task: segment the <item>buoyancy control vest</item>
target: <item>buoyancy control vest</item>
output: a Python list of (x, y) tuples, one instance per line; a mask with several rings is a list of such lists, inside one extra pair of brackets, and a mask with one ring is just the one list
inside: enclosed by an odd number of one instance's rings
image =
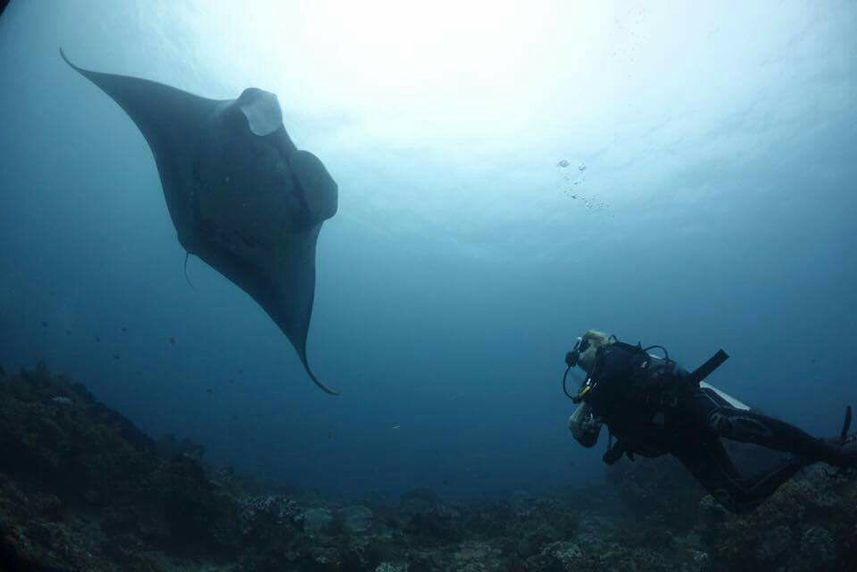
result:
[[(633, 345), (618, 341), (598, 349), (592, 368), (580, 388), (577, 399), (589, 404), (595, 414), (604, 420), (611, 434), (611, 444), (604, 461), (612, 464), (625, 453), (632, 459), (634, 453), (651, 457), (667, 453), (670, 436), (666, 431), (665, 419), (681, 402), (683, 398), (699, 388), (699, 383), (729, 357), (722, 349), (693, 372), (689, 372), (671, 360), (665, 348), (658, 346), (643, 348), (641, 344)], [(648, 351), (657, 348), (663, 351), (663, 357), (654, 356)], [(616, 446), (612, 445), (612, 436), (619, 438)]]

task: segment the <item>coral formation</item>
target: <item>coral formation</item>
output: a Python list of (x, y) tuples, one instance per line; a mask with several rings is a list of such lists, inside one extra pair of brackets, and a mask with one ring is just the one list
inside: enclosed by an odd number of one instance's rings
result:
[(171, 436), (154, 442), (125, 418), (97, 402), (83, 386), (50, 374), (42, 364), (33, 370), (0, 378), (0, 570), (71, 570), (341, 571), (410, 572), (435, 571), (545, 571), (648, 570), (711, 571), (746, 569), (797, 571), (857, 569), (857, 486), (853, 478), (819, 466), (794, 479), (753, 513), (738, 516), (727, 513), (670, 459), (622, 461), (610, 469), (604, 484), (536, 496), (517, 491), (498, 499), (451, 503), (428, 489), (413, 489), (395, 502), (369, 493), (362, 500), (336, 501), (253, 483), (226, 469), (217, 470), (204, 464), (201, 447)]

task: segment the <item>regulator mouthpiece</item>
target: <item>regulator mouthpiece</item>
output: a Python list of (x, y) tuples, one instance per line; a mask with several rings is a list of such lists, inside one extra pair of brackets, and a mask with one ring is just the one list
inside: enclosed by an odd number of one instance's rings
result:
[(565, 362), (569, 368), (575, 367), (577, 365), (581, 352), (582, 338), (578, 337), (574, 346), (572, 350), (568, 352), (565, 357)]

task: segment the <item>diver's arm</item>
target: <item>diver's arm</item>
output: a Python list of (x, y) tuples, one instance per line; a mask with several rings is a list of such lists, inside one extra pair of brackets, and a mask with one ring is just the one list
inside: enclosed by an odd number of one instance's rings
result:
[(593, 447), (597, 443), (601, 428), (601, 422), (593, 413), (590, 406), (587, 403), (581, 402), (569, 418), (568, 422), (568, 426), (574, 438), (583, 446), (589, 448)]

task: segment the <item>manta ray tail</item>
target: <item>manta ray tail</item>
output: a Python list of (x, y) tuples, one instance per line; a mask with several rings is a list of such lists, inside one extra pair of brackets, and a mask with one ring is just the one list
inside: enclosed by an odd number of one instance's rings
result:
[(315, 384), (321, 389), (327, 393), (336, 396), (341, 394), (329, 387), (320, 380), (314, 373), (309, 366), (305, 351), (302, 352), (299, 352), (299, 357), (301, 361), (304, 366), (307, 373)]
[(59, 51), (62, 58), (69, 66), (80, 73), (84, 73), (84, 70), (83, 70), (71, 62), (65, 54), (62, 48), (59, 48)]

